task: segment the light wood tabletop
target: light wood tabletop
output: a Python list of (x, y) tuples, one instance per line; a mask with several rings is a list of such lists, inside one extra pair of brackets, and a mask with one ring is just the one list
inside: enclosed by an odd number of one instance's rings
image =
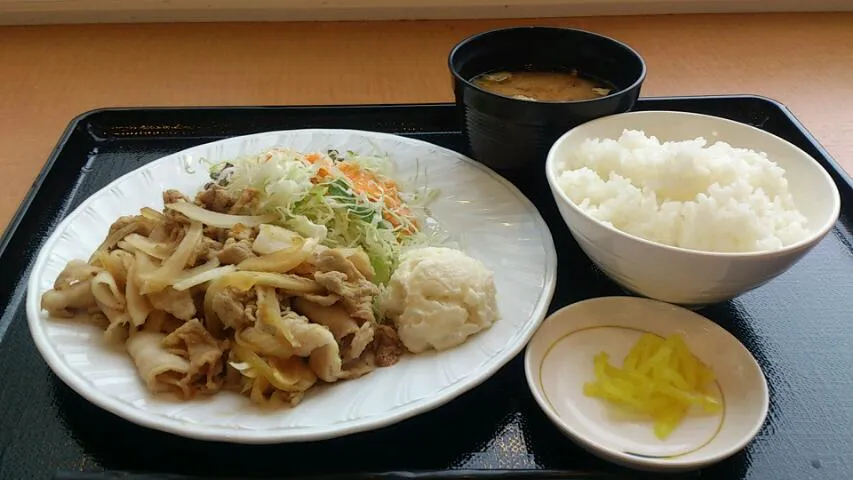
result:
[(0, 27), (0, 177), (0, 228), (5, 228), (67, 124), (76, 115), (89, 109), (114, 106), (409, 103), (452, 101), (452, 92), (446, 61), (449, 50), (459, 40), (478, 31), (515, 24), (575, 26), (618, 38), (636, 48), (647, 60), (649, 72), (642, 96), (753, 93), (771, 97), (787, 105), (848, 172), (853, 172), (853, 14), (784, 14), (609, 17), (566, 19), (321, 23), (186, 24)]

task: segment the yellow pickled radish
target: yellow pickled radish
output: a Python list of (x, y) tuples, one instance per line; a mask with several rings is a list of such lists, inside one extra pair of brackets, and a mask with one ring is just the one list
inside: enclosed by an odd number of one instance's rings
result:
[(661, 440), (665, 440), (692, 411), (708, 414), (719, 414), (723, 408), (722, 400), (709, 395), (709, 386), (717, 380), (713, 371), (692, 354), (682, 336), (677, 333), (664, 338), (644, 332), (626, 357), (621, 368), (611, 365), (607, 352), (601, 352), (593, 358), (595, 377), (594, 382), (586, 382), (583, 386), (583, 395), (599, 398), (618, 408), (626, 409), (654, 421), (654, 434)]

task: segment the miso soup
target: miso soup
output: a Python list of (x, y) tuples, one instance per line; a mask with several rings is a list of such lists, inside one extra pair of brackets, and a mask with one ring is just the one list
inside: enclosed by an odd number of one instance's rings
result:
[(480, 74), (472, 79), (473, 83), (483, 89), (499, 95), (523, 100), (557, 102), (587, 100), (607, 96), (613, 90), (605, 84), (580, 76), (577, 71), (566, 72), (552, 71), (533, 71), (519, 70), (517, 71), (503, 71)]

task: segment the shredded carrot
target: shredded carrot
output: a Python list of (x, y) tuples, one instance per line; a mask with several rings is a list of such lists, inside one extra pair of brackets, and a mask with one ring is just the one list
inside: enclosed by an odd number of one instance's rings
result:
[(383, 218), (396, 228), (401, 226), (398, 216), (410, 219), (401, 231), (406, 234), (412, 234), (419, 228), (410, 209), (406, 207), (400, 197), (397, 184), (391, 179), (378, 178), (373, 172), (363, 169), (356, 163), (345, 161), (339, 162), (335, 166), (329, 158), (319, 153), (311, 153), (305, 156), (305, 160), (312, 165), (319, 164), (318, 172), (312, 180), (315, 184), (323, 181), (332, 175), (332, 170), (334, 166), (348, 179), (355, 193), (364, 194), (372, 201), (376, 201), (381, 198), (386, 208)]
[(304, 158), (306, 162), (313, 165), (319, 163), (319, 167), (317, 173), (313, 179), (312, 177), (312, 183), (316, 184), (319, 183), (331, 175), (331, 169), (333, 165), (329, 158), (315, 152), (307, 154)]
[[(389, 179), (378, 179), (372, 172), (362, 169), (359, 165), (345, 161), (338, 165), (339, 170), (350, 180), (356, 192), (366, 194), (373, 202), (381, 198), (387, 210), (382, 217), (395, 227), (400, 227), (400, 222), (397, 216), (412, 218), (411, 212), (403, 203), (400, 197), (397, 184)], [(414, 233), (415, 226), (413, 218), (411, 223), (404, 228), (405, 233)]]

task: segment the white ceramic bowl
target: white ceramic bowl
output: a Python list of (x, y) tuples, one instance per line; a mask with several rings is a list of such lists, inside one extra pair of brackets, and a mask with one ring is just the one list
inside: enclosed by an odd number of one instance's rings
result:
[[(717, 117), (690, 113), (662, 111), (619, 114), (594, 120), (570, 130), (555, 142), (548, 154), (546, 164), (546, 176), (561, 215), (581, 248), (604, 273), (627, 290), (643, 296), (676, 304), (698, 306), (727, 300), (760, 286), (786, 271), (821, 240), (835, 224), (840, 212), (840, 199), (837, 187), (824, 168), (805, 152), (781, 138), (751, 126)], [(647, 136), (655, 136), (662, 142), (706, 138), (709, 144), (720, 139), (734, 146), (765, 152), (769, 158), (785, 169), (790, 191), (798, 208), (809, 220), (808, 225), (813, 233), (810, 237), (779, 250), (753, 253), (718, 253), (683, 249), (646, 240), (608, 226), (580, 210), (556, 184), (558, 163), (568, 150), (572, 149), (588, 138), (618, 138), (625, 129), (643, 130)]]
[[(525, 371), (528, 384), (535, 399), (548, 418), (565, 434), (588, 451), (608, 461), (634, 469), (661, 471), (682, 471), (698, 469), (725, 459), (744, 448), (760, 430), (768, 415), (769, 397), (766, 380), (758, 364), (750, 353), (735, 337), (713, 322), (684, 308), (649, 299), (630, 297), (602, 297), (579, 302), (560, 309), (545, 320), (529, 343), (525, 355)], [(604, 401), (583, 395), (584, 382), (595, 380), (593, 357), (603, 350), (610, 355), (610, 363), (619, 366), (644, 331), (664, 337), (674, 333), (681, 334), (692, 353), (715, 372), (717, 396), (723, 400), (723, 413), (715, 415), (688, 415), (664, 441), (654, 435), (652, 421), (616, 417)]]

